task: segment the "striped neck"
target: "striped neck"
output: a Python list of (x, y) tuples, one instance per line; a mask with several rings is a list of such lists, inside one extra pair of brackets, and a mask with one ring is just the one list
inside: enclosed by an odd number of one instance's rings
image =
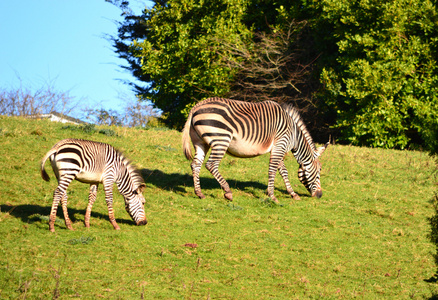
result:
[(292, 120), (294, 131), (294, 144), (292, 150), (292, 152), (300, 165), (305, 161), (309, 161), (309, 158), (312, 162), (317, 156), (317, 153), (315, 145), (312, 138), (303, 121), (297, 109), (290, 105), (285, 105), (281, 107), (283, 107), (291, 118)]
[(142, 177), (136, 169), (126, 160), (122, 160), (120, 164), (119, 173), (116, 182), (120, 193), (124, 196), (128, 196), (132, 194), (140, 185), (143, 181)]
[(316, 156), (316, 150), (312, 140), (307, 130), (303, 132), (296, 123), (296, 133), (294, 145), (292, 152), (296, 159), (301, 166), (304, 162), (310, 163), (308, 162), (313, 162)]

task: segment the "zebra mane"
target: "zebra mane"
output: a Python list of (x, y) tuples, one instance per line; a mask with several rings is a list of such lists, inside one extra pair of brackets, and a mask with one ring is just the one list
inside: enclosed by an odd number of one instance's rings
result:
[(289, 115), (301, 131), (307, 142), (313, 151), (316, 151), (316, 148), (312, 138), (303, 121), (299, 112), (297, 108), (295, 108), (292, 104), (288, 103), (282, 103), (281, 106)]
[(144, 180), (139, 169), (137, 167), (131, 160), (124, 155), (124, 153), (117, 149), (116, 150), (116, 151), (121, 158), (121, 159), (123, 163), (126, 167), (129, 174), (136, 188), (142, 184), (144, 184)]

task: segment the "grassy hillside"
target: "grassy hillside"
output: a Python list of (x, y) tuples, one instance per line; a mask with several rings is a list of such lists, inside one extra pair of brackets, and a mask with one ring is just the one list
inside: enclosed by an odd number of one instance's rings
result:
[[(146, 130), (102, 127), (75, 127), (51, 122), (0, 117), (0, 299), (73, 299), (77, 298), (144, 299), (308, 299), (316, 298), (337, 299), (365, 298), (424, 299), (438, 293), (437, 284), (424, 282), (436, 271), (432, 255), (436, 250), (426, 237), (429, 231), (428, 219), (433, 213), (431, 199), (436, 186), (434, 161), (425, 153), (340, 146), (329, 146), (323, 157), (322, 184), (324, 194), (321, 199), (312, 198), (296, 178), (297, 165), (292, 155), (288, 155), (286, 164), (289, 168), (292, 185), (302, 200), (294, 201), (287, 195), (281, 177), (277, 176), (275, 193), (281, 204), (277, 205), (268, 200), (264, 193), (267, 187), (268, 155), (252, 159), (225, 158), (219, 168), (233, 190), (234, 202), (226, 202), (218, 184), (204, 167), (201, 173), (201, 183), (206, 199), (199, 200), (194, 196), (190, 165), (181, 152), (180, 132), (161, 129)], [(93, 210), (90, 230), (83, 225), (88, 189), (87, 185), (75, 181), (69, 188), (69, 212), (73, 222), (74, 232), (65, 228), (60, 208), (54, 234), (48, 231), (48, 217), (56, 182), (49, 164), (45, 166), (52, 180), (48, 183), (41, 179), (39, 169), (40, 159), (58, 140), (69, 137), (82, 138), (105, 142), (123, 150), (141, 169), (147, 185), (145, 193), (148, 225), (137, 228), (124, 209), (123, 198), (115, 192), (115, 215), (122, 230), (114, 231), (109, 221), (102, 188)]]

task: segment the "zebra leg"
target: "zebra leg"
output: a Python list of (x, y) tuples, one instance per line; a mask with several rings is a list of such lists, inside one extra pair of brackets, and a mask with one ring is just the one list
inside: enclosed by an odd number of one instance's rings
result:
[(218, 150), (214, 148), (213, 144), (212, 146), (212, 150), (210, 155), (209, 158), (206, 163), (206, 167), (215, 178), (217, 180), (221, 187), (224, 191), (225, 192), (224, 197), (230, 201), (234, 200), (233, 199), (231, 190), (228, 183), (226, 181), (221, 174), (220, 174), (218, 169), (220, 162), (225, 154), (225, 152), (222, 148)]
[(193, 161), (192, 160), (191, 166), (193, 177), (195, 194), (202, 199), (206, 196), (202, 193), (200, 184), (200, 180), (199, 176), (202, 165), (205, 158), (205, 155), (208, 150), (208, 146), (206, 145), (196, 145), (195, 148), (195, 155)]
[(70, 220), (68, 216), (67, 209), (67, 196), (66, 191), (70, 183), (74, 178), (74, 176), (64, 176), (58, 179), (58, 187), (55, 189), (53, 199), (49, 220), (49, 229), (51, 232), (55, 232), (54, 224), (56, 219), (57, 210), (60, 200), (62, 204), (64, 215), (65, 223), (68, 229), (72, 229)]
[(64, 193), (61, 199), (61, 202), (64, 216), (65, 222), (66, 227), (70, 230), (73, 230), (72, 223), (69, 217), (67, 209), (67, 193)]
[(280, 203), (274, 195), (274, 183), (277, 170), (280, 168), (280, 163), (281, 163), (284, 156), (284, 154), (274, 154), (277, 152), (273, 151), (272, 151), (270, 159), (269, 167), (268, 186), (267, 191), (267, 195), (276, 203)]
[(59, 187), (57, 187), (54, 193), (52, 205), (49, 220), (49, 229), (51, 232), (55, 232), (54, 223), (55, 223), (57, 210), (59, 203), (62, 197), (62, 193), (65, 193), (65, 191), (61, 191)]
[(284, 158), (280, 163), (278, 169), (278, 170), (284, 181), (287, 191), (291, 196), (294, 200), (301, 200), (298, 194), (294, 192), (289, 181), (288, 174), (288, 172), (286, 168), (284, 162)]
[(85, 222), (85, 227), (89, 228), (90, 226), (90, 220), (92, 207), (96, 199), (97, 195), (98, 184), (91, 184), (90, 187), (88, 201), (87, 209), (86, 210), (84, 224)]
[(109, 219), (115, 230), (120, 230), (120, 228), (116, 222), (114, 214), (113, 205), (113, 194), (112, 192), (113, 182), (107, 183), (103, 182), (104, 185), (105, 197), (108, 209)]

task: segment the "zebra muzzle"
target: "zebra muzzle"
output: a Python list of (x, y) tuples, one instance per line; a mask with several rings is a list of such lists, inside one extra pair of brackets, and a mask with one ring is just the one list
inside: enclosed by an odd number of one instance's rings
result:
[(321, 198), (323, 193), (322, 194), (322, 190), (318, 189), (320, 190), (317, 190), (312, 193), (312, 197), (314, 197)]
[(136, 224), (138, 225), (136, 226), (145, 225), (147, 224), (147, 220), (145, 219), (140, 221), (139, 220)]

